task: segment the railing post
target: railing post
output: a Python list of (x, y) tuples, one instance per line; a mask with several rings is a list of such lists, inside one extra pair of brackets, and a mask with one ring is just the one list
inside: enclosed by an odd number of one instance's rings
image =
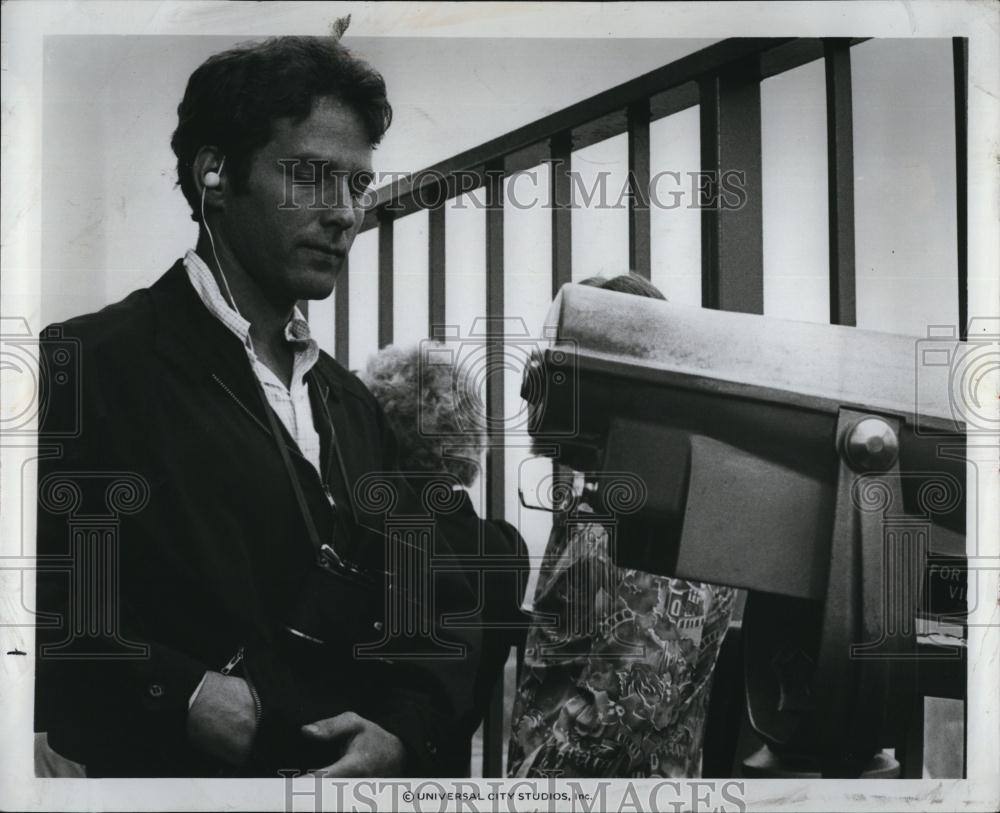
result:
[[(702, 210), (702, 303), (704, 307), (761, 314), (763, 310), (763, 263), (760, 87), (759, 71), (756, 61), (741, 63), (700, 80), (701, 156), (703, 182), (699, 191)], [(744, 193), (742, 198), (734, 187), (738, 182)]]
[(429, 249), (428, 282), (428, 337), (433, 339), (446, 323), (446, 283), (445, 274), (446, 252), (446, 203), (442, 202), (440, 206), (431, 207), (428, 211)]
[(384, 215), (379, 219), (378, 235), (378, 344), (380, 349), (392, 343), (393, 339), (393, 320), (394, 316), (393, 301), (393, 252), (394, 248), (393, 231), (393, 220), (391, 215)]
[(629, 268), (649, 280), (651, 276), (650, 236), (651, 228), (651, 218), (649, 206), (650, 163), (650, 105), (648, 98), (628, 107), (628, 180), (631, 192), (629, 199)]
[[(488, 435), (486, 459), (486, 517), (492, 520), (505, 519), (505, 459), (503, 419), (504, 413), (504, 215), (503, 205), (505, 176), (503, 161), (499, 160), (486, 165), (486, 271), (487, 347), (486, 404)], [(502, 758), (504, 742), (503, 717), (504, 682), (502, 675), (496, 685), (484, 723), (483, 740), (483, 776), (498, 777), (502, 775)]]
[[(956, 225), (957, 247), (958, 326), (961, 341), (968, 341), (969, 306), (968, 293), (968, 78), (968, 38), (956, 37), (952, 39), (953, 49), (953, 63), (956, 155)], [(968, 732), (968, 721), (969, 705), (966, 699), (963, 703), (963, 732)], [(962, 775), (967, 777), (968, 747), (967, 742), (963, 752)]]
[(572, 137), (569, 131), (558, 134), (550, 140), (550, 202), (552, 207), (551, 224), (551, 274), (552, 284), (551, 291), (553, 298), (562, 285), (572, 280), (572, 190), (571, 175)]
[(968, 38), (954, 37), (953, 45), (956, 158), (956, 183), (957, 205), (956, 216), (957, 238), (958, 314), (960, 339), (967, 341), (968, 319), (968, 210), (967, 194), (968, 160)]
[(829, 259), (829, 311), (831, 324), (856, 326), (856, 288), (855, 265), (853, 127), (850, 40), (844, 39), (824, 40), (826, 90), (828, 189)]

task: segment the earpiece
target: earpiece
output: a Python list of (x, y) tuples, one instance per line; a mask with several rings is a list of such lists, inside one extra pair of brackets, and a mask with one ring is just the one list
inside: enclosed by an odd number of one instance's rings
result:
[(201, 198), (201, 221), (208, 236), (212, 252), (230, 304), (236, 313), (241, 315), (231, 291), (228, 282), (217, 253), (214, 236), (205, 216), (205, 200), (207, 189), (216, 188), (221, 184), (221, 175), (226, 161), (224, 155), (217, 170), (206, 172), (203, 178), (203, 188)]
[(206, 188), (217, 188), (221, 183), (221, 173), (223, 169), (225, 161), (225, 157), (224, 156), (218, 168), (219, 169), (206, 172), (203, 178), (203, 183)]

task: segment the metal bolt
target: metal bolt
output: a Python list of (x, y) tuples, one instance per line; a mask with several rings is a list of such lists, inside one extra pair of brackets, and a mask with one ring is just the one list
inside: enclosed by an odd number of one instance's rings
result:
[(869, 417), (859, 421), (848, 431), (844, 443), (844, 452), (849, 463), (856, 471), (883, 471), (891, 467), (898, 459), (899, 445), (898, 438), (895, 432), (887, 422), (879, 418)]

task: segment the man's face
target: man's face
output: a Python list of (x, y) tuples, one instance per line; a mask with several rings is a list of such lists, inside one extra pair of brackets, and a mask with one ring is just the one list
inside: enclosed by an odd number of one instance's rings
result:
[(301, 299), (322, 299), (329, 296), (362, 221), (360, 194), (371, 175), (371, 149), (362, 119), (351, 108), (333, 97), (316, 98), (310, 115), (298, 124), (287, 118), (274, 121), (271, 141), (253, 155), (245, 190), (228, 196), (221, 222), (227, 244), (243, 268), (273, 302), (290, 304)]

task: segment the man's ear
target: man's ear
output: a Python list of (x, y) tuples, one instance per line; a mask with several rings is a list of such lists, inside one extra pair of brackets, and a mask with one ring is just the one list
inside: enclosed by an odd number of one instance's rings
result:
[(225, 157), (216, 146), (203, 146), (195, 156), (192, 166), (193, 181), (200, 199), (204, 196), (204, 207), (209, 208), (222, 208), (228, 183), (224, 165)]

